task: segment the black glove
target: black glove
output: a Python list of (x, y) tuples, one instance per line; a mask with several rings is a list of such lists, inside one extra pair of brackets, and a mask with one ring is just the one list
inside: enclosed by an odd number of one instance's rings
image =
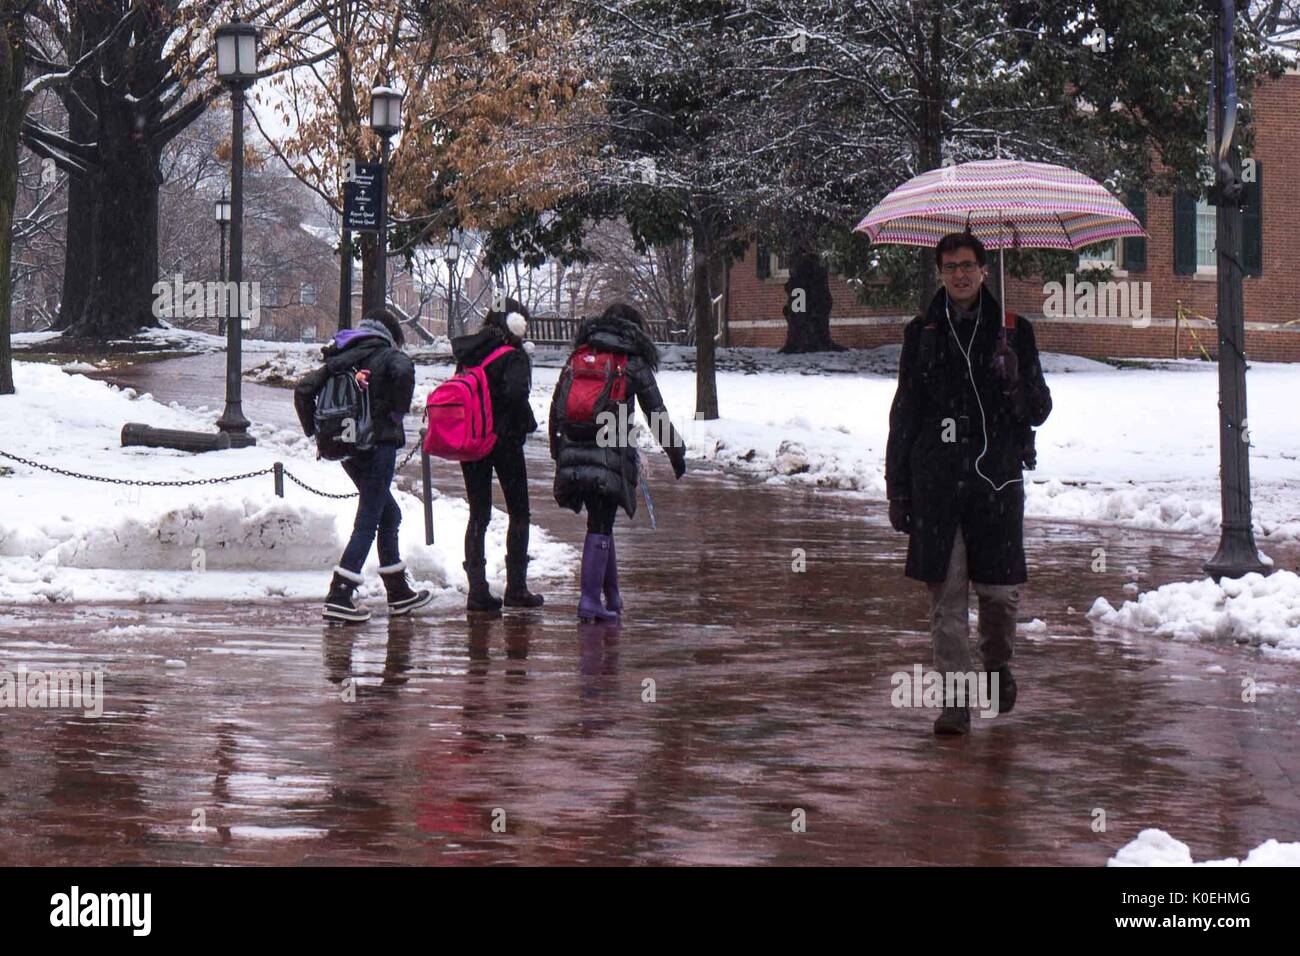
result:
[(686, 473), (686, 463), (684, 454), (679, 453), (670, 457), (670, 459), (675, 477), (678, 481)]
[(898, 498), (889, 500), (889, 520), (894, 530), (901, 533), (910, 533), (912, 526), (911, 503), (910, 498)]

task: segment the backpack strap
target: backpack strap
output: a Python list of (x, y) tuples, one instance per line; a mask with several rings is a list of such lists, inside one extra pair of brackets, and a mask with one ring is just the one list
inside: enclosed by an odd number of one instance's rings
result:
[(514, 351), (514, 347), (510, 345), (502, 345), (489, 354), (477, 367), (484, 369), (493, 362), (505, 354)]

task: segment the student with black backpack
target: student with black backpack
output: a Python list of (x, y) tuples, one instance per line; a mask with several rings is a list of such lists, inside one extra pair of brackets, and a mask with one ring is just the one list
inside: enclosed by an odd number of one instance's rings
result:
[(619, 303), (610, 306), (599, 316), (583, 321), (575, 337), (574, 349), (559, 378), (550, 407), (549, 427), (551, 454), (556, 463), (554, 493), (557, 503), (576, 512), (587, 509), (587, 531), (583, 550), (578, 618), (583, 621), (617, 621), (624, 606), (619, 589), (613, 526), (620, 505), (630, 517), (636, 516), (640, 456), (629, 424), (634, 418), (633, 400), (639, 404), (654, 437), (668, 455), (677, 480), (686, 470), (684, 443), (672, 425), (655, 379), (659, 358), (658, 350), (649, 336), (641, 313), (629, 305)]
[(471, 367), (482, 366), (488, 388), (495, 441), (487, 457), (461, 462), (469, 511), (464, 543), (464, 567), (469, 585), (467, 611), (497, 611), (503, 602), (490, 593), (486, 579), (485, 534), (491, 518), (493, 472), (502, 488), (509, 519), (506, 542), (507, 585), (503, 596), (506, 607), (534, 608), (544, 604), (543, 596), (530, 592), (527, 585), (528, 546), (530, 535), (530, 515), (524, 442), (538, 426), (528, 398), (531, 387), (531, 360), (522, 342), (530, 315), (517, 300), (506, 298), (499, 308), (489, 309), (479, 332), (455, 338), (451, 343), (459, 374)]
[(398, 319), (383, 307), (371, 311), (356, 329), (341, 330), (323, 350), (324, 366), (303, 377), (296, 386), (294, 402), (305, 435), (316, 438), (319, 457), (339, 461), (360, 494), (351, 538), (334, 572), (322, 615), (328, 620), (358, 623), (369, 619), (371, 613), (353, 603), (353, 591), (364, 582), (361, 571), (372, 545), (378, 537), (379, 573), (387, 591), (389, 616), (405, 615), (432, 602), (431, 592), (411, 589), (399, 548), (400, 508), (390, 490), (396, 467), (397, 450), (406, 443), (402, 420), (410, 408), (414, 389), (414, 364), (402, 349), (404, 338)]

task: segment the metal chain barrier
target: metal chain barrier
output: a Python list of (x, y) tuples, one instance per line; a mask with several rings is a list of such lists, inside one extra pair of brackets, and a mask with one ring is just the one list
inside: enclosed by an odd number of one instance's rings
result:
[[(283, 498), (283, 485), (280, 476), (287, 476), (291, 481), (312, 494), (331, 499), (346, 499), (358, 496), (358, 492), (340, 493), (324, 492), (305, 483), (278, 463), (271, 467), (236, 475), (182, 480), (159, 480), (127, 479), (85, 474), (30, 460), (0, 450), (0, 457), (37, 469), (71, 478), (112, 484), (145, 487), (178, 487), (222, 484), (271, 474), (276, 477), (276, 494)], [(420, 450), (421, 443), (417, 442), (396, 470), (405, 467)]]
[(260, 470), (237, 475), (184, 480), (159, 480), (125, 479), (85, 474), (33, 461), (1, 451), (0, 456), (27, 466), (72, 478), (121, 485), (159, 487), (174, 487), (219, 484), (265, 475), (273, 472), (273, 468), (265, 468)]

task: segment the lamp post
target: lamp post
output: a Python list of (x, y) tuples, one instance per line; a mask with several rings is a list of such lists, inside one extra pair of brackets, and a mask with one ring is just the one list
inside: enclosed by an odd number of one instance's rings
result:
[(242, 285), (243, 217), (243, 139), (245, 92), (257, 78), (257, 27), (237, 21), (216, 28), (217, 76), (230, 87), (232, 104), (232, 153), (229, 280), (236, 287), (237, 321), (227, 321), (226, 403), (224, 411), (217, 423), (219, 429), (229, 435), (233, 448), (255, 444), (255, 440), (247, 434), (249, 423), (242, 410), (241, 388), (242, 364), (242, 295), (239, 291)]
[(382, 83), (371, 90), (370, 125), (382, 140), (381, 167), (383, 171), (383, 187), (380, 204), (377, 238), (377, 286), (380, 292), (380, 305), (386, 304), (387, 299), (386, 270), (387, 248), (387, 236), (388, 172), (391, 137), (401, 130), (401, 106), (404, 95)]
[(1243, 187), (1240, 156), (1235, 137), (1237, 103), (1233, 62), (1233, 32), (1236, 13), (1244, 4), (1239, 0), (1207, 0), (1207, 6), (1215, 15), (1213, 96), (1210, 103), (1211, 159), (1216, 169), (1216, 182), (1210, 193), (1216, 208), (1217, 306), (1220, 432), (1221, 538), (1217, 552), (1203, 568), (1217, 582), (1223, 577), (1236, 578), (1251, 572), (1266, 574), (1272, 569), (1261, 558), (1253, 535), (1249, 467), (1249, 435), (1247, 419), (1246, 367), (1241, 252)]
[(456, 306), (458, 279), (456, 268), (460, 252), (460, 241), (459, 230), (453, 228), (449, 233), (445, 248), (445, 257), (448, 267), (448, 286), (449, 290), (448, 309), (448, 333), (449, 339), (455, 334), (460, 334), (459, 322), (456, 316)]
[[(231, 204), (224, 189), (221, 195), (214, 205), (214, 217), (220, 229), (219, 277), (224, 287), (226, 279), (226, 230), (231, 220)], [(226, 321), (224, 316), (219, 316), (218, 335), (226, 335)]]

